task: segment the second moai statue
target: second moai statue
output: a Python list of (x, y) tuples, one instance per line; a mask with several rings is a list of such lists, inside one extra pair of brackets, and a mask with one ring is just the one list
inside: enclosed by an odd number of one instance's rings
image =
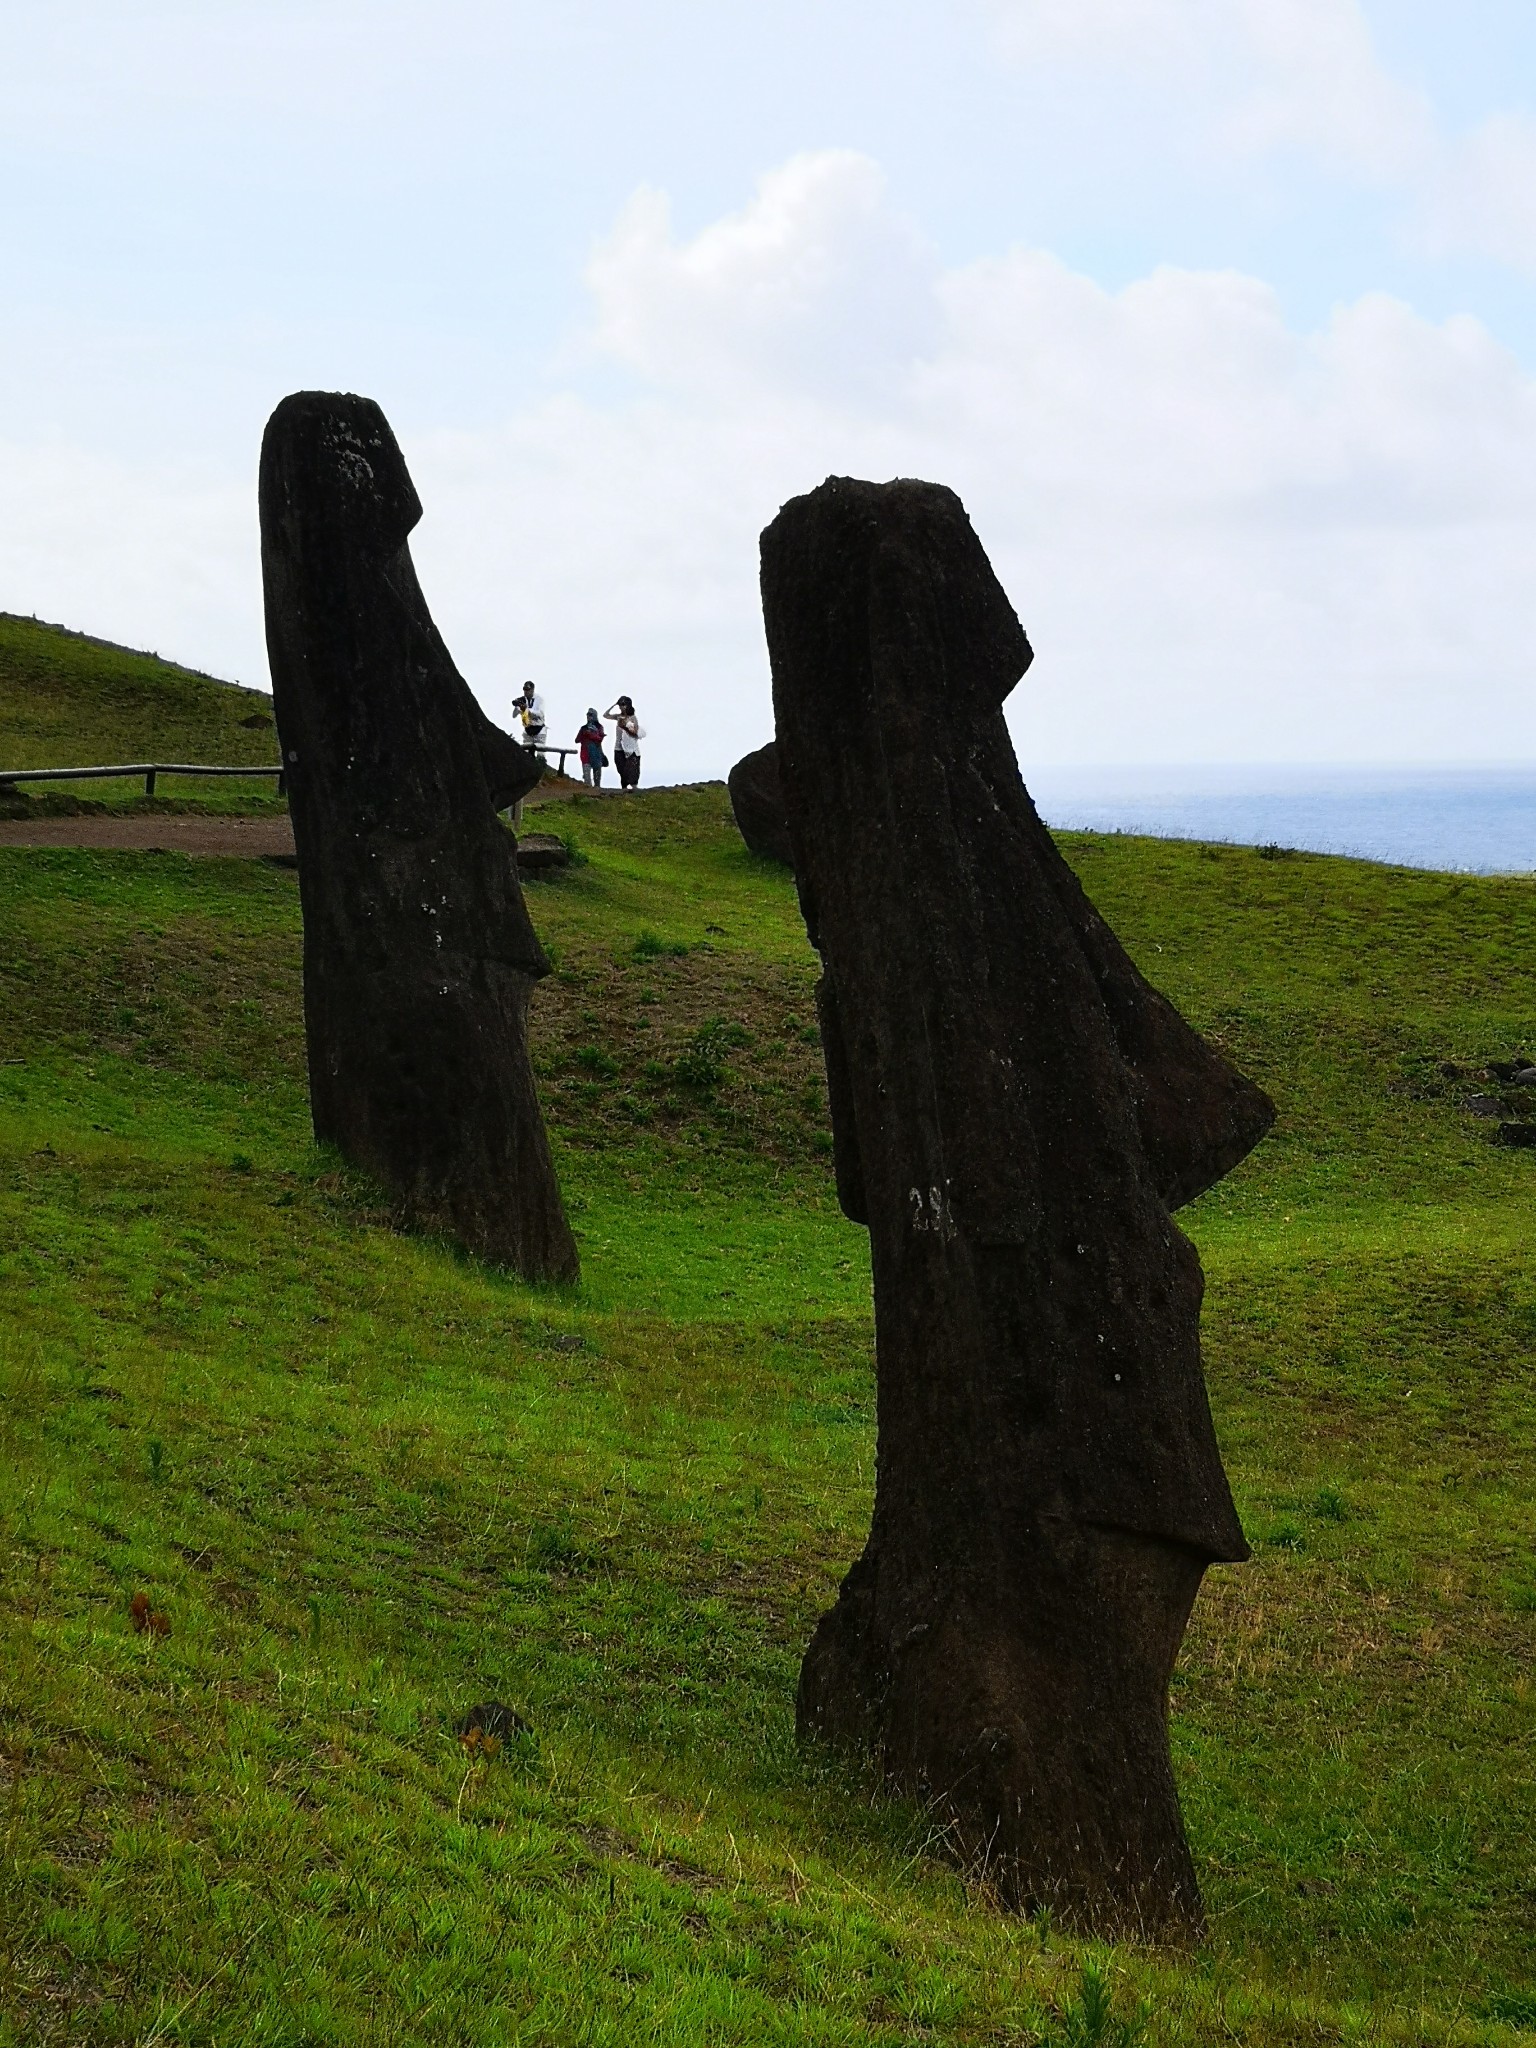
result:
[(422, 514), (402, 454), (379, 406), (352, 394), (296, 393), (277, 406), (263, 437), (259, 494), (267, 636), (276, 716), (298, 857), (304, 925), (304, 996), (314, 1133), (385, 1184), (410, 1227), (452, 1234), (470, 1252), (535, 1280), (573, 1280), (579, 1263), (559, 1194), (527, 1050), (526, 1019), (533, 983), (549, 970), (519, 888), (514, 840), (495, 814), (529, 791), (540, 775), (538, 759), (485, 719), (436, 630), (417, 581), (406, 539)]
[(871, 1535), (805, 1655), (797, 1706), (802, 1734), (875, 1750), (891, 1782), (943, 1816), (954, 1853), (1019, 1908), (1047, 1907), (1090, 1931), (1172, 1939), (1198, 1933), (1203, 1913), (1170, 1765), (1166, 1689), (1205, 1567), (1248, 1555), (1214, 1436), (1200, 1363), (1200, 1262), (1169, 1212), (1234, 1166), (1272, 1122), (1273, 1107), (1144, 982), (1057, 852), (1022, 784), (1000, 707), (1031, 659), (1028, 643), (955, 494), (931, 483), (834, 480), (787, 505), (762, 537), (762, 580), (783, 793), (802, 909), (825, 970), (819, 994), (840, 1199), (871, 1235), (877, 1346), (878, 1460)]

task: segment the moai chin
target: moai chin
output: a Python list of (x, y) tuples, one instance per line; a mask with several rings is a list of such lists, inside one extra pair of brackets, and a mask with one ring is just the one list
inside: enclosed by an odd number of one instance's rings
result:
[(1248, 1555), (1214, 1438), (1199, 1356), (1200, 1264), (1169, 1211), (1226, 1173), (1265, 1132), (1273, 1107), (1143, 981), (1058, 854), (1021, 781), (1000, 706), (1032, 655), (957, 496), (931, 483), (833, 480), (785, 507), (762, 537), (762, 582), (784, 800), (804, 917), (825, 969), (819, 993), (840, 1200), (871, 1232), (878, 1373), (878, 1479), (870, 1538), (806, 1651), (797, 1702), (801, 1734), (874, 1749), (890, 1781), (945, 1816), (954, 1853), (1020, 1908), (1048, 1907), (1090, 1931), (1167, 1940), (1198, 1934), (1203, 1914), (1170, 1766), (1166, 1687), (1205, 1566)]
[(304, 994), (314, 1133), (386, 1184), (411, 1227), (448, 1232), (473, 1253), (536, 1280), (573, 1280), (579, 1263), (558, 1191), (526, 1046), (526, 1015), (533, 983), (549, 969), (521, 896), (513, 839), (495, 815), (539, 780), (538, 759), (485, 719), (432, 622), (406, 544), (422, 510), (397, 443), (379, 406), (353, 394), (299, 393), (282, 400), (265, 429), (259, 491), (267, 635), (276, 715), (298, 854), (304, 925)]

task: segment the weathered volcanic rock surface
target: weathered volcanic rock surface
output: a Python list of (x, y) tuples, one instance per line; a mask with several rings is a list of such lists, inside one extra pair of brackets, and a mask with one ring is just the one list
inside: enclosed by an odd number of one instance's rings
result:
[(790, 867), (793, 861), (774, 741), (741, 758), (728, 775), (728, 790), (735, 820), (744, 842), (753, 853)]
[[(1036, 854), (1079, 940), (1103, 1001), (1133, 1089), (1141, 1138), (1170, 1210), (1194, 1199), (1244, 1158), (1273, 1116), (1259, 1090), (1225, 1062), (1142, 975), (1093, 905), (1030, 804), (1027, 822)], [(754, 850), (794, 867), (775, 741), (738, 763), (732, 777), (750, 768), (750, 794), (744, 805), (731, 793), (740, 830), (743, 808), (751, 807)]]
[(495, 815), (539, 780), (538, 760), (484, 717), (432, 623), (406, 544), (422, 510), (389, 425), (376, 403), (350, 394), (298, 393), (282, 401), (268, 424), (261, 454), (260, 505), (267, 631), (275, 709), (299, 861), (310, 1088), (315, 1133), (386, 1184), (411, 1227), (449, 1232), (474, 1253), (535, 1279), (574, 1278), (578, 1254), (561, 1205), (526, 1048), (526, 1012), (534, 981), (549, 970), (522, 900), (513, 839)]
[(784, 801), (801, 902), (824, 969), (820, 1000), (841, 1201), (871, 1231), (877, 1332), (879, 1455), (871, 1537), (806, 1653), (797, 1708), (803, 1733), (875, 1748), (893, 1782), (946, 1815), (956, 1855), (986, 1865), (1005, 1896), (1101, 1931), (1179, 1937), (1199, 1930), (1202, 1909), (1171, 1777), (1166, 1686), (1205, 1566), (1247, 1555), (1211, 1426), (1199, 1355), (1200, 1263), (1169, 1211), (1227, 1171), (1268, 1128), (1272, 1107), (1142, 979), (1058, 855), (1021, 782), (1000, 707), (1031, 658), (1027, 642), (956, 496), (939, 486), (835, 479), (787, 506), (763, 536), (762, 572)]

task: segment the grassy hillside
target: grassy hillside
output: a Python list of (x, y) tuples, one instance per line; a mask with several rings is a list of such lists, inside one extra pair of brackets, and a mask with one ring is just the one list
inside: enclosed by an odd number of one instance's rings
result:
[[(32, 620), (0, 613), (0, 768), (83, 766), (155, 761), (183, 761), (215, 765), (265, 764), (278, 758), (269, 698), (164, 661)], [(258, 809), (274, 807), (270, 783), (166, 778), (157, 786), (157, 798), (172, 802), (194, 800), (200, 807)], [(28, 794), (36, 801), (46, 790), (119, 807), (134, 800), (134, 783), (105, 781), (31, 786)]]
[[(369, 1188), (310, 1145), (304, 1088), (296, 885), (282, 870), (169, 856), (0, 851), (0, 1522), (5, 1539), (0, 1677), (0, 2042), (383, 2043), (1253, 2044), (1536, 2041), (1533, 1855), (1535, 1155), (1492, 1147), (1465, 1071), (1536, 1044), (1536, 890), (1527, 882), (1419, 875), (1334, 860), (1105, 838), (1067, 842), (1089, 889), (1157, 980), (1277, 1096), (1281, 1124), (1256, 1157), (1185, 1216), (1209, 1273), (1205, 1343), (1216, 1419), (1255, 1559), (1209, 1575), (1175, 1684), (1174, 1751), (1213, 1936), (1197, 1957), (1089, 1951), (1114, 2003), (1097, 2025), (1081, 1949), (1046, 1923), (1005, 1920), (940, 1861), (926, 1819), (792, 1741), (798, 1654), (868, 1525), (873, 1448), (867, 1243), (833, 1203), (808, 956), (788, 880), (744, 853), (712, 788), (572, 807), (587, 862), (529, 895), (557, 969), (535, 999), (536, 1060), (585, 1266), (579, 1291), (536, 1292), (388, 1228)], [(490, 1698), (513, 1703), (534, 1730), (487, 1756), (456, 1740), (456, 1718)], [(167, 1631), (134, 1629), (139, 1592)]]

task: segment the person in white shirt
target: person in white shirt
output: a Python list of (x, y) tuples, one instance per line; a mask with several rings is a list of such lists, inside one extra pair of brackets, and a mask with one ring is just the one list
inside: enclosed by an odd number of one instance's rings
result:
[(542, 698), (535, 690), (533, 682), (529, 680), (525, 682), (520, 698), (514, 700), (520, 716), (523, 728), (523, 744), (530, 749), (542, 746), (545, 738), (545, 711)]
[(613, 753), (621, 790), (634, 791), (638, 784), (640, 765), (640, 741), (645, 737), (644, 728), (639, 724), (631, 698), (624, 694), (603, 716), (615, 724)]

